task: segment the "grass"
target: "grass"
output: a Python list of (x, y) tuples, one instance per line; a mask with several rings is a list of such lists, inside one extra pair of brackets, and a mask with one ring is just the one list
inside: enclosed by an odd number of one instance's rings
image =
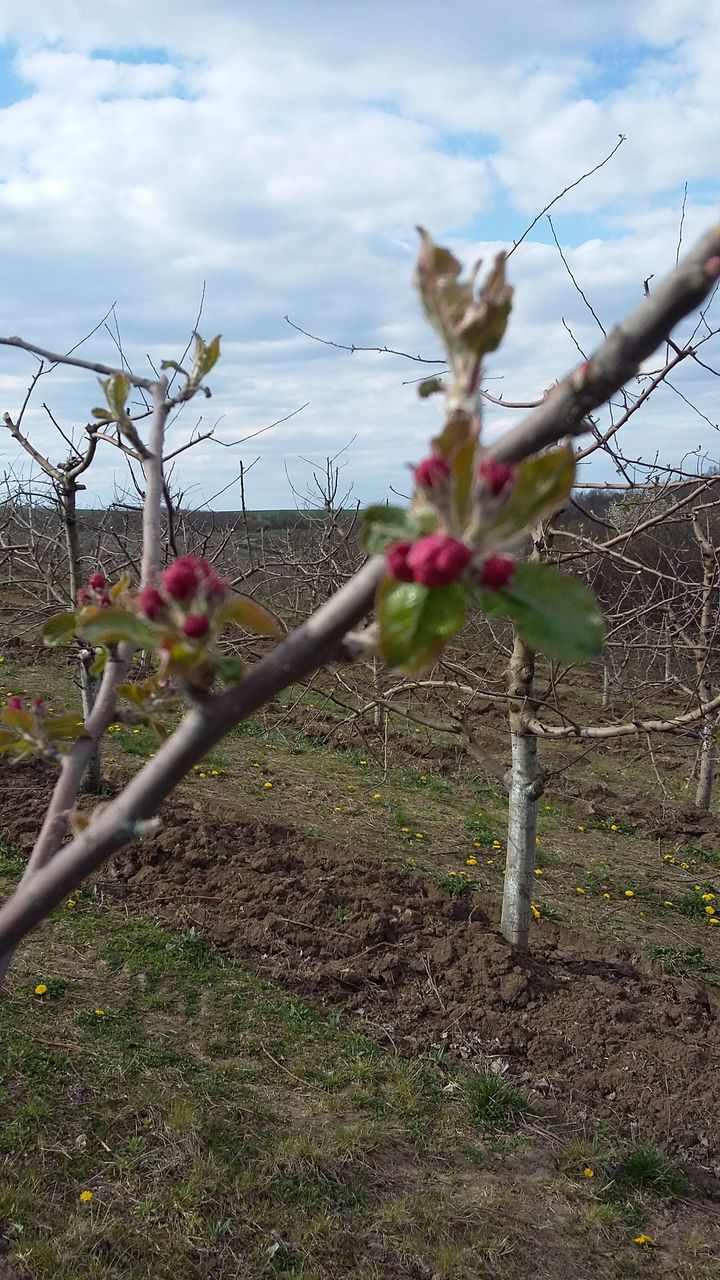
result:
[[(559, 1177), (553, 1151), (523, 1128), (534, 1109), (529, 1099), (500, 1076), (449, 1076), (438, 1062), (400, 1060), (249, 975), (204, 944), (191, 928), (176, 936), (110, 909), (84, 893), (21, 949), (2, 1003), (2, 1129), (0, 1133), (0, 1213), (5, 1239), (29, 1280), (149, 1280), (281, 1276), (318, 1280), (343, 1275), (369, 1280), (390, 1276), (438, 1276), (445, 1280), (520, 1280), (532, 1256), (539, 1280), (603, 1272), (608, 1256), (632, 1255), (632, 1231), (660, 1232), (657, 1214), (641, 1200), (641, 1183), (665, 1194), (670, 1184), (666, 1167), (629, 1153), (620, 1170), (636, 1205), (635, 1217), (603, 1207), (596, 1188), (570, 1169)], [(701, 1211), (688, 1209), (688, 1235), (699, 1241), (706, 1227)], [(695, 1248), (698, 1280), (711, 1280), (711, 1261)], [(6, 852), (6, 874), (18, 874)]]
[(655, 945), (648, 948), (648, 955), (650, 959), (661, 967), (663, 972), (676, 974), (682, 976), (696, 976), (714, 971), (714, 966), (708, 962), (704, 955), (701, 947), (697, 946), (665, 945)]
[(479, 1124), (491, 1131), (513, 1129), (525, 1118), (535, 1113), (534, 1109), (524, 1094), (498, 1075), (488, 1074), (467, 1077), (462, 1083), (462, 1097), (472, 1123)]
[(644, 1191), (666, 1198), (675, 1198), (687, 1193), (689, 1189), (688, 1179), (660, 1149), (651, 1143), (638, 1143), (625, 1152), (615, 1167), (613, 1193), (626, 1194), (630, 1191)]

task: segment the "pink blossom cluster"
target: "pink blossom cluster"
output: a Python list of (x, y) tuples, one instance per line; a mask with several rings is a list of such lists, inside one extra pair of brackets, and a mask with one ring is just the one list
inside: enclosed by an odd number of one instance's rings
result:
[[(18, 695), (12, 695), (6, 699), (6, 709), (17, 711), (25, 711), (25, 704), (23, 698)], [(45, 700), (39, 697), (33, 697), (30, 702), (30, 708), (34, 714), (38, 715), (44, 713), (46, 706)]]
[[(389, 545), (386, 552), (388, 567), (392, 576), (399, 581), (419, 583), (432, 589), (453, 583), (462, 575), (470, 563), (473, 553), (465, 543), (449, 534), (436, 531), (414, 542), (402, 540)], [(450, 492), (451, 469), (445, 458), (435, 454), (420, 462), (413, 470), (416, 486), (441, 507), (443, 497)], [(495, 505), (509, 494), (515, 480), (515, 467), (486, 457), (477, 468), (477, 487), (480, 495), (491, 499)], [(491, 590), (499, 590), (507, 584), (516, 569), (513, 557), (492, 554), (479, 565), (476, 578), (480, 585)]]
[(191, 640), (203, 640), (211, 630), (211, 614), (226, 598), (228, 585), (215, 571), (208, 561), (194, 556), (186, 556), (173, 561), (162, 573), (158, 586), (147, 586), (138, 594), (137, 603), (140, 614), (152, 623), (169, 621), (179, 606), (182, 614), (182, 631)]
[(108, 584), (106, 577), (101, 571), (95, 571), (88, 579), (87, 586), (79, 589), (77, 593), (77, 602), (80, 607), (95, 606), (107, 607), (113, 602), (107, 590)]

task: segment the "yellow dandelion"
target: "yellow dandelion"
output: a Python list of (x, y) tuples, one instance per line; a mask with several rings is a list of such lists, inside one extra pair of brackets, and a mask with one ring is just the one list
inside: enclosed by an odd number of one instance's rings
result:
[(690, 864), (686, 862), (681, 862), (680, 867), (684, 870), (689, 870), (690, 868)]
[(372, 798), (376, 800), (381, 799), (381, 793), (375, 792), (377, 793), (374, 793)]
[(643, 1233), (633, 1238), (633, 1243), (641, 1247), (651, 1247), (655, 1245), (655, 1241), (653, 1237), (647, 1234)]
[(630, 898), (634, 897), (634, 891), (630, 889), (628, 889), (624, 891), (624, 895), (626, 898)]
[(408, 833), (410, 832), (410, 828), (408, 826), (403, 826), (400, 830), (404, 833)]
[(576, 886), (576, 894), (581, 895), (585, 895), (586, 891), (584, 887), (582, 887), (578, 886), (577, 888)]
[(368, 764), (368, 762), (366, 759), (362, 759), (358, 762), (363, 766)]
[(705, 914), (710, 917), (714, 916), (716, 913), (716, 909), (711, 905), (705, 906)]
[(466, 865), (471, 866), (477, 865), (477, 858), (471, 856), (466, 859)]
[(531, 915), (534, 920), (539, 920), (541, 917), (541, 911), (533, 904), (531, 907)]
[(612, 898), (611, 897), (610, 893), (605, 892), (602, 896), (604, 900), (609, 900)]
[(79, 1196), (80, 1202), (87, 1203), (91, 1201), (93, 1197), (93, 1191), (85, 1189), (80, 1192)]
[(490, 858), (486, 860), (486, 865), (490, 866), (494, 865), (494, 859)]
[(206, 772), (202, 771), (198, 773), (198, 777), (201, 779), (206, 779), (207, 775)]
[(424, 839), (424, 834), (421, 832), (416, 832), (415, 834), (415, 838), (420, 840)]
[(594, 1177), (594, 1171), (590, 1166), (585, 1166), (582, 1172), (584, 1178), (590, 1178)]
[(97, 1008), (93, 1011), (96, 1017), (101, 1018), (105, 1016), (105, 1010)]
[(535, 875), (538, 876), (542, 876), (544, 873), (543, 869), (539, 868), (535, 868)]
[(71, 898), (67, 900), (66, 904), (67, 908), (68, 908), (72, 909), (76, 904), (76, 900), (72, 898)]
[(617, 824), (611, 824), (610, 826), (610, 830), (614, 832), (618, 831), (619, 828)]
[(219, 770), (215, 769), (211, 770), (211, 776), (219, 776)]
[(542, 842), (540, 837), (536, 835), (535, 842), (536, 846), (540, 846)]
[(708, 918), (708, 924), (715, 925), (720, 924), (720, 918), (716, 915)]
[(707, 902), (711, 902), (715, 901), (716, 897), (715, 893), (712, 892), (708, 892), (702, 895), (702, 901)]
[(585, 832), (585, 826), (583, 825), (579, 825), (577, 829), (580, 832)]
[(273, 785), (273, 781), (266, 781), (263, 785), (264, 789), (272, 789)]
[(501, 847), (501, 842), (498, 840), (493, 840), (492, 844), (492, 848), (496, 849), (500, 849)]
[(697, 883), (694, 887), (695, 892), (700, 892), (702, 888), (702, 886), (698, 884)]
[(673, 904), (672, 900), (664, 900), (663, 902), (663, 906), (667, 908), (673, 906)]
[(42, 983), (38, 983), (34, 989), (34, 994), (38, 996), (42, 996), (46, 994), (48, 990), (47, 984)]
[(420, 781), (424, 783), (428, 781), (427, 775), (420, 775)]

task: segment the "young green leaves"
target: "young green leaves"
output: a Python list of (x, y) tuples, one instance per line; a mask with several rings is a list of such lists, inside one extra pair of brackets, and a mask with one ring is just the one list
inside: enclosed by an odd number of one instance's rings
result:
[(376, 600), (380, 653), (391, 668), (415, 674), (436, 662), (449, 638), (461, 630), (470, 607), (480, 604), (488, 615), (508, 617), (531, 647), (572, 661), (589, 657), (600, 651), (603, 623), (590, 593), (580, 584), (541, 564), (519, 563), (509, 554), (541, 520), (559, 510), (569, 497), (575, 478), (575, 456), (570, 444), (554, 447), (512, 466), (495, 460), (480, 444), (480, 359), (499, 345), (507, 323), (513, 292), (505, 280), (505, 256), (499, 255), (480, 289), (476, 289), (477, 267), (466, 281), (459, 261), (422, 231), (415, 280), (425, 313), (443, 342), (451, 372), (446, 380), (431, 379), (419, 385), (422, 398), (441, 391), (447, 398), (447, 417), (441, 433), (432, 440), (432, 452), (413, 469), (415, 484), (409, 510), (376, 506), (367, 511), (363, 544), (368, 552), (386, 555), (387, 573)]

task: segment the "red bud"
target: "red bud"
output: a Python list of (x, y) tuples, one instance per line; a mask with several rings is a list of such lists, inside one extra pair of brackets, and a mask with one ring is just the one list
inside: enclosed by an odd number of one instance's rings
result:
[(207, 615), (191, 615), (186, 618), (183, 629), (186, 636), (192, 639), (201, 639), (205, 637), (210, 629), (210, 622)]
[(478, 474), (482, 485), (487, 488), (493, 497), (497, 497), (512, 484), (515, 474), (515, 469), (507, 464), (490, 459), (486, 459), (478, 466)]
[(496, 555), (485, 560), (480, 571), (480, 579), (481, 585), (491, 590), (498, 590), (505, 586), (515, 572), (515, 560), (508, 556)]

